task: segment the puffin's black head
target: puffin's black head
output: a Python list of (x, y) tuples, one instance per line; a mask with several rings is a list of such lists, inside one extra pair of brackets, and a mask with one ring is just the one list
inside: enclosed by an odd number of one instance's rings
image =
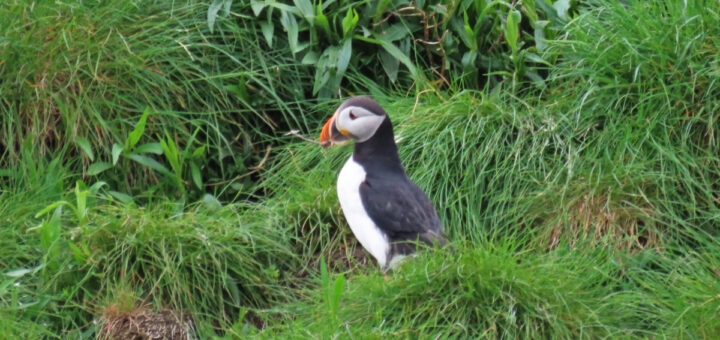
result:
[(372, 137), (380, 126), (387, 119), (387, 114), (381, 106), (371, 98), (367, 96), (357, 96), (347, 100), (335, 111), (333, 115), (325, 124), (322, 130), (320, 138), (320, 142), (322, 146), (329, 146), (343, 143), (351, 139), (357, 142), (362, 142), (366, 141)]

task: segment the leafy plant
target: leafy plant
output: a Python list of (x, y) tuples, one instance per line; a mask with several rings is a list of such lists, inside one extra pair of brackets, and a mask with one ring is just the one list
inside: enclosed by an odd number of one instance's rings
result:
[[(197, 189), (203, 189), (203, 181), (200, 168), (204, 160), (206, 145), (202, 145), (193, 149), (199, 129), (198, 128), (186, 143), (187, 147), (180, 151), (174, 137), (167, 135), (158, 142), (150, 142), (137, 145), (145, 133), (147, 121), (152, 111), (147, 107), (133, 129), (122, 144), (118, 143), (112, 143), (111, 162), (97, 160), (88, 166), (86, 175), (99, 177), (103, 172), (118, 167), (130, 167), (129, 160), (148, 169), (156, 172), (161, 176), (167, 178), (174, 188), (184, 197), (186, 193), (186, 176), (189, 176)], [(91, 161), (96, 160), (91, 146), (84, 138), (77, 141), (78, 146)], [(132, 197), (116, 191), (109, 191), (114, 197), (128, 203)], [(156, 159), (151, 155), (164, 155), (170, 169)]]
[[(327, 1), (314, 4), (309, 0), (295, 0), (292, 5), (269, 0), (265, 1), (253, 0), (251, 4), (253, 15), (259, 19), (259, 25), (266, 43), (271, 48), (287, 43), (290, 51), (302, 64), (314, 67), (314, 79), (312, 93), (324, 97), (329, 97), (337, 91), (349, 67), (367, 66), (380, 61), (391, 81), (397, 80), (398, 62), (404, 64), (410, 72), (410, 78), (416, 80), (419, 75), (415, 66), (409, 56), (409, 45), (405, 44), (404, 51), (393, 42), (403, 38), (408, 42), (411, 38), (401, 23), (389, 24), (381, 16), (390, 3), (383, 1), (375, 3), (371, 2)], [(286, 39), (278, 41), (276, 31), (286, 32)]]
[[(541, 87), (544, 82), (544, 69), (553, 62), (542, 59), (546, 39), (552, 39), (557, 31), (565, 24), (575, 7), (567, 0), (552, 2), (539, 0), (519, 3), (504, 1), (465, 0), (452, 2), (432, 1), (409, 2), (404, 0), (355, 2), (346, 0), (318, 2), (313, 5), (309, 0), (297, 0), (290, 4), (269, 0), (252, 0), (251, 5), (254, 16), (260, 20), (259, 25), (268, 46), (272, 48), (287, 43), (292, 54), (314, 70), (313, 94), (325, 97), (334, 95), (350, 68), (388, 86), (400, 80), (405, 87), (427, 76), (441, 86), (448, 86), (459, 83), (470, 88), (494, 87), (501, 79), (510, 79), (513, 83), (528, 80)], [(286, 40), (277, 41), (278, 31), (286, 32)], [(400, 78), (400, 64), (409, 72)], [(219, 10), (216, 6), (210, 8), (209, 12)], [(431, 74), (425, 75), (423, 69), (429, 70)]]
[(334, 280), (331, 280), (324, 257), (321, 259), (320, 268), (321, 288), (323, 292), (323, 299), (325, 303), (325, 311), (332, 320), (339, 321), (339, 315), (338, 315), (342, 293), (344, 289), (345, 282), (345, 278), (343, 274), (338, 275)]
[[(113, 5), (59, 1), (50, 6), (13, 1), (0, 8), (0, 16), (7, 19), (0, 27), (0, 80), (0, 186), (43, 175), (43, 167), (34, 167), (29, 163), (57, 160), (55, 167), (69, 173), (78, 173), (105, 181), (112, 190), (142, 200), (136, 194), (168, 190), (181, 197), (183, 193), (159, 143), (159, 139), (171, 136), (178, 149), (188, 153), (183, 168), (190, 169), (190, 159), (201, 169), (203, 190), (193, 190), (198, 182), (193, 170), (184, 170), (183, 179), (187, 197), (194, 199), (208, 191), (212, 194), (227, 193), (226, 197), (246, 197), (252, 193), (251, 184), (228, 180), (237, 177), (256, 179), (249, 174), (263, 158), (275, 130), (289, 125), (303, 130), (309, 125), (305, 118), (296, 114), (304, 104), (304, 97), (296, 92), (295, 82), (276, 80), (276, 69), (287, 76), (298, 77), (294, 64), (274, 53), (263, 51), (265, 65), (243, 62), (257, 59), (258, 43), (254, 31), (237, 25), (230, 19), (218, 16), (213, 33), (207, 29), (206, 3), (186, 1), (181, 4), (158, 2), (141, 6), (124, 0)], [(131, 147), (130, 135), (140, 132), (139, 120), (148, 109), (150, 113), (141, 138)], [(203, 146), (204, 156), (192, 158), (192, 153)], [(23, 167), (28, 171), (10, 171)]]

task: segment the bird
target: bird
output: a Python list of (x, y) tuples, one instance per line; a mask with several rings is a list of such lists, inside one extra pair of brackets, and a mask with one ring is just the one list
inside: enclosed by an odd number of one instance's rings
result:
[(394, 135), (393, 125), (387, 113), (375, 100), (368, 96), (354, 96), (344, 101), (322, 127), (319, 143), (324, 147), (344, 144), (354, 140), (354, 147), (352, 155), (345, 163), (338, 175), (337, 184), (337, 193), (339, 202), (347, 223), (360, 243), (377, 261), (383, 273), (396, 268), (404, 257), (415, 254), (420, 244), (442, 247), (446, 242), (442, 223), (433, 205), (425, 192), (409, 178), (401, 161)]

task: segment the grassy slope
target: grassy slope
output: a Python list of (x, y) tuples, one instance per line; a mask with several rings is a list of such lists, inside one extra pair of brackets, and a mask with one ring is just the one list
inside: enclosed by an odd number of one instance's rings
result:
[[(350, 148), (322, 150), (309, 143), (290, 143), (269, 161), (260, 187), (270, 198), (259, 203), (218, 206), (212, 200), (190, 205), (161, 200), (145, 207), (121, 204), (103, 191), (74, 185), (83, 161), (72, 148), (62, 148), (46, 161), (32, 144), (16, 148), (27, 155), (4, 154), (3, 161), (19, 165), (0, 195), (0, 211), (5, 227), (0, 230), (0, 317), (0, 334), (26, 333), (93, 336), (93, 319), (106, 312), (125, 313), (144, 303), (157, 308), (168, 306), (194, 313), (200, 333), (208, 335), (219, 326), (228, 336), (247, 335), (262, 337), (400, 337), (435, 336), (548, 337), (653, 336), (710, 338), (720, 333), (717, 271), (720, 267), (719, 220), (720, 144), (717, 139), (720, 96), (718, 53), (719, 8), (690, 3), (689, 7), (656, 8), (642, 2), (595, 11), (571, 22), (567, 39), (550, 44), (561, 63), (551, 70), (549, 86), (539, 97), (465, 91), (455, 95), (429, 92), (410, 97), (375, 93), (396, 122), (402, 156), (410, 174), (431, 195), (455, 244), (452, 252), (427, 253), (405, 264), (386, 281), (362, 255), (344, 224), (334, 193), (334, 179)], [(63, 213), (54, 219), (55, 207), (39, 218), (34, 214), (63, 199)], [(329, 259), (330, 275), (318, 276), (318, 255)], [(43, 107), (28, 99), (31, 117), (44, 117)], [(334, 109), (331, 103), (316, 109), (321, 115)], [(123, 138), (128, 127), (108, 129)], [(3, 131), (14, 131), (14, 124), (4, 120)], [(267, 327), (260, 332), (252, 326), (260, 323)], [(85, 103), (101, 100), (89, 94)], [(2, 114), (17, 113), (6, 105)], [(59, 134), (73, 130), (55, 126)]]
[[(596, 142), (617, 130), (588, 132), (587, 125), (561, 116), (566, 112), (556, 107), (573, 103), (559, 103), (546, 109), (514, 100), (468, 92), (443, 100), (429, 94), (416, 99), (384, 98), (383, 102), (397, 123), (401, 152), (412, 177), (431, 194), (453, 239), (460, 241), (451, 255), (431, 256), (409, 263), (387, 282), (378, 274), (360, 275), (351, 272), (338, 311), (333, 311), (327, 292), (332, 286), (319, 288), (309, 300), (317, 302), (309, 307), (304, 302), (287, 312), (291, 323), (265, 332), (268, 337), (307, 334), (397, 336), (413, 338), (418, 335), (442, 334), (447, 336), (508, 335), (535, 337), (575, 337), (664, 335), (669, 336), (707, 336), (719, 332), (713, 313), (720, 305), (715, 296), (719, 289), (714, 272), (720, 253), (720, 246), (710, 234), (717, 231), (710, 225), (689, 225), (681, 216), (704, 205), (668, 204), (666, 195), (683, 195), (683, 187), (673, 187), (666, 181), (677, 174), (655, 175), (667, 160), (650, 152), (622, 165), (596, 156), (600, 153), (615, 153), (642, 142), (630, 138), (611, 145)], [(270, 179), (271, 187), (284, 188), (277, 195), (300, 210), (307, 226), (337, 223), (332, 180), (350, 149), (322, 151), (311, 145), (301, 144), (291, 148), (280, 162), (286, 164)], [(688, 146), (666, 145), (664, 154), (681, 155), (690, 152)], [(716, 215), (719, 207), (708, 196), (703, 214)], [(687, 167), (697, 167), (708, 159), (688, 157)], [(665, 186), (654, 196), (646, 187)], [(594, 186), (586, 182), (593, 173), (598, 178)], [(709, 178), (716, 178), (716, 168), (709, 168)], [(666, 133), (684, 126), (670, 126)], [(639, 201), (655, 210), (637, 206)], [(328, 244), (343, 242), (328, 238)], [(337, 237), (327, 232), (320, 237)], [(558, 151), (555, 146), (570, 143)]]
[[(712, 337), (720, 332), (714, 315), (720, 306), (717, 296), (718, 230), (720, 211), (717, 182), (720, 177), (720, 145), (717, 138), (720, 87), (717, 82), (717, 42), (707, 38), (717, 30), (718, 12), (691, 1), (688, 7), (660, 7), (637, 1), (628, 8), (606, 4), (570, 24), (568, 39), (552, 43), (550, 53), (557, 53), (561, 62), (550, 74), (550, 86), (540, 99), (466, 93), (441, 100), (431, 93), (408, 99), (381, 98), (399, 127), (401, 153), (413, 178), (431, 194), (452, 238), (470, 240), (481, 248), (500, 249), (499, 253), (470, 249), (457, 251), (456, 256), (419, 261), (385, 282), (376, 275), (350, 277), (338, 311), (327, 293), (332, 287), (319, 288), (313, 308), (300, 307), (300, 316), (287, 329), (280, 326), (279, 334), (388, 335), (414, 337), (419, 334), (567, 337), (626, 336)], [(325, 157), (332, 165), (317, 164), (319, 151), (305, 145), (292, 148), (284, 162), (294, 165), (277, 171), (277, 178), (293, 178), (290, 172), (311, 168), (279, 187), (296, 188), (306, 182), (326, 184), (349, 150), (332, 151)], [(457, 282), (457, 275), (468, 267), (473, 269), (467, 279)], [(328, 207), (308, 201), (310, 211)], [(499, 268), (482, 267), (486, 260)], [(314, 221), (320, 224), (331, 220), (321, 217)], [(319, 197), (329, 194), (313, 188)]]
[[(222, 191), (245, 196), (243, 180), (223, 187), (234, 175), (245, 172), (263, 158), (265, 146), (257, 139), (267, 140), (269, 132), (280, 124), (290, 124), (295, 128), (306, 128), (308, 116), (290, 115), (304, 99), (296, 83), (306, 81), (281, 50), (260, 54), (259, 42), (252, 29), (230, 17), (218, 17), (213, 33), (207, 26), (207, 2), (190, 0), (178, 2), (142, 2), (122, 0), (111, 6), (103, 4), (79, 4), (74, 1), (60, 1), (53, 5), (34, 5), (25, 1), (9, 1), (0, 8), (0, 14), (4, 18), (0, 43), (0, 89), (3, 99), (0, 109), (0, 145), (3, 149), (0, 165), (11, 168), (19, 167), (23, 171), (0, 173), (11, 181), (32, 186), (37, 180), (26, 176), (38, 166), (31, 161), (43, 157), (60, 161), (62, 166), (89, 181), (104, 180), (113, 190), (139, 197), (153, 196), (156, 191), (167, 197), (182, 197), (189, 191), (193, 199), (205, 192)], [(169, 166), (158, 142), (172, 140), (182, 153), (179, 169)], [(129, 136), (147, 107), (153, 112), (136, 148), (129, 146)], [(200, 186), (190, 173), (191, 159), (203, 169)], [(92, 164), (114, 164), (97, 176)], [(171, 172), (158, 171), (147, 158), (159, 161)], [(125, 147), (120, 157), (115, 157), (114, 144)], [(130, 157), (131, 152), (145, 158)], [(151, 148), (140, 148), (150, 142)]]

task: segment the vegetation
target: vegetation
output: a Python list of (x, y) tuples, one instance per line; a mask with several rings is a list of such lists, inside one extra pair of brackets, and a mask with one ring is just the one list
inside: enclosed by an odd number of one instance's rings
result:
[[(430, 337), (617, 338), (716, 338), (720, 333), (720, 139), (720, 41), (720, 3), (699, 1), (660, 3), (637, 1), (363, 1), (211, 1), (82, 3), (66, 0), (48, 4), (17, 0), (0, 5), (0, 287), (0, 337), (105, 338), (143, 332), (126, 326), (153, 323), (204, 338)], [(428, 192), (443, 221), (453, 248), (424, 252), (384, 278), (349, 232), (337, 203), (334, 183), (338, 169), (351, 151), (348, 147), (326, 150), (292, 135), (316, 136), (323, 121), (347, 95), (371, 94), (386, 108), (395, 124), (402, 158), (411, 177)]]

